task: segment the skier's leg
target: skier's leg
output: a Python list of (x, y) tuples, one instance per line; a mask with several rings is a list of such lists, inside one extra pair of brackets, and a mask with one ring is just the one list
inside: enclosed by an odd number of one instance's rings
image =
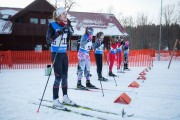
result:
[(67, 82), (68, 74), (68, 59), (67, 54), (63, 54), (62, 58), (63, 56), (62, 67), (62, 83), (61, 84), (62, 88), (63, 96), (66, 95), (67, 95), (68, 81)]
[(85, 60), (86, 72), (86, 87), (90, 88), (94, 89), (92, 88), (97, 88), (95, 86), (91, 84), (90, 79), (90, 57)]
[[(62, 61), (62, 58), (60, 54), (61, 53), (57, 53), (56, 59), (54, 63), (53, 69), (54, 68), (55, 79), (53, 87), (53, 98), (54, 100), (59, 98), (59, 87), (62, 76), (62, 63), (61, 65)], [(52, 53), (52, 61), (55, 57), (55, 55), (56, 53)]]
[(90, 58), (88, 59), (86, 59), (85, 62), (86, 74), (85, 73), (86, 80), (90, 80)]
[(113, 54), (111, 53), (109, 53), (109, 62), (110, 60), (109, 68), (109, 72), (112, 72), (112, 68), (114, 63), (113, 58)]
[(80, 68), (78, 71), (78, 75), (77, 88), (84, 89), (82, 88), (86, 88), (81, 84), (81, 81), (84, 69), (85, 69), (85, 60), (79, 60), (79, 64)]
[(95, 54), (95, 58), (97, 67), (97, 70), (98, 78), (102, 77), (102, 55), (100, 54)]
[(115, 54), (110, 54), (110, 63), (109, 76), (116, 76), (116, 75), (112, 73), (112, 69), (114, 64), (115, 56)]

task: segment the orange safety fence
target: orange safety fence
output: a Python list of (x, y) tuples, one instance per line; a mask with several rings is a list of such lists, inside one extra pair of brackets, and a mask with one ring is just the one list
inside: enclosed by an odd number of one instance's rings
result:
[[(167, 50), (169, 51), (165, 50), (167, 51), (162, 50), (164, 51), (160, 51), (160, 61), (169, 61), (171, 58), (171, 54), (174, 52), (171, 50)], [(179, 61), (180, 61), (180, 50), (175, 50), (174, 53), (172, 60)], [(156, 60), (154, 61), (158, 60), (158, 55), (159, 55), (158, 51), (155, 51), (154, 54), (153, 60)]]
[[(50, 53), (50, 51), (46, 50), (40, 52), (32, 51), (12, 51), (8, 50), (10, 51), (0, 51), (0, 64), (2, 69), (28, 69), (39, 68), (43, 68), (47, 66), (45, 65), (51, 64)], [(149, 66), (153, 64), (153, 58), (155, 55), (155, 51), (150, 49), (147, 49), (143, 50), (130, 50), (129, 59), (129, 66), (136, 67), (140, 67), (144, 66), (145, 67)], [(68, 51), (67, 54), (68, 56), (69, 66), (77, 66), (78, 62), (77, 51)], [(90, 51), (90, 55), (91, 65), (96, 65), (94, 54), (94, 51)], [(107, 62), (104, 56), (103, 57), (103, 63), (106, 64), (107, 64)], [(109, 55), (109, 51), (107, 51), (103, 54), (107, 54), (106, 55), (109, 60), (108, 53)], [(122, 60), (123, 58), (123, 53), (122, 55)], [(116, 64), (116, 59), (115, 61), (115, 66)], [(4, 57), (1, 57), (2, 56)], [(117, 57), (116, 58), (117, 60)]]

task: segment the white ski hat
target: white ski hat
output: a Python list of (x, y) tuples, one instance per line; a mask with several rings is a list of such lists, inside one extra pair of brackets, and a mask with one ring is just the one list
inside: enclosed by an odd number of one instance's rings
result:
[(59, 16), (64, 12), (66, 12), (66, 10), (62, 7), (58, 8), (56, 10), (56, 15)]

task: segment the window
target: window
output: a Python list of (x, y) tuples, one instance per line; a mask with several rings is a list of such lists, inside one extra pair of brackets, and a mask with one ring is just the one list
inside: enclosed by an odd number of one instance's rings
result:
[(42, 52), (42, 45), (36, 45), (35, 50), (37, 52)]
[(52, 19), (48, 19), (48, 23), (52, 22), (54, 20)]
[(46, 19), (40, 19), (40, 24), (46, 24)]
[(37, 24), (38, 24), (38, 18), (30, 18), (30, 23)]

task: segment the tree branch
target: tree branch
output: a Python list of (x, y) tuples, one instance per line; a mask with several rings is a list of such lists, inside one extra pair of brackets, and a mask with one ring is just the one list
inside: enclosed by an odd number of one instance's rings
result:
[(73, 4), (76, 4), (76, 2), (72, 2), (67, 8), (68, 8), (67, 12), (70, 11), (71, 8)]

